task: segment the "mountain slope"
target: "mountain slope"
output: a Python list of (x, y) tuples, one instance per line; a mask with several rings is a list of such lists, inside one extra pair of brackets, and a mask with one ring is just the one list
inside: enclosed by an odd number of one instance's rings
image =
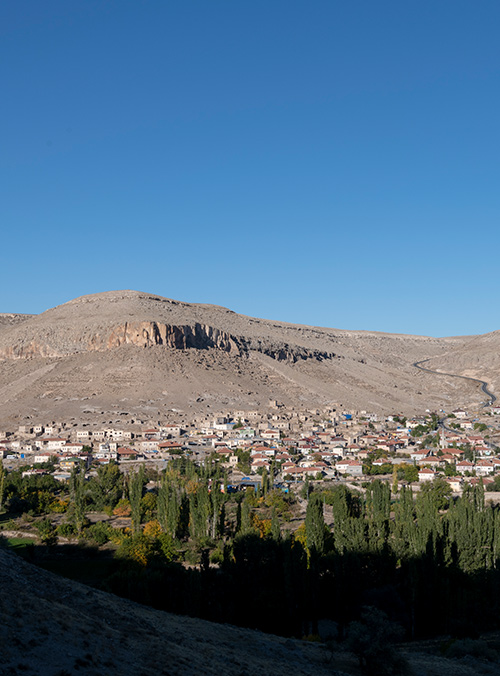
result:
[(265, 407), (269, 399), (277, 399), (290, 406), (303, 407), (338, 403), (345, 407), (384, 411), (411, 411), (448, 406), (481, 398), (474, 386), (454, 379), (438, 379), (412, 367), (413, 362), (462, 349), (472, 338), (435, 338), (305, 326), (242, 316), (220, 306), (185, 303), (135, 291), (114, 291), (78, 298), (39, 315), (0, 325), (0, 417), (9, 418), (21, 411), (40, 416), (80, 418), (88, 410), (93, 415), (98, 411), (109, 417), (115, 407), (150, 416), (163, 415), (172, 408), (216, 411)]

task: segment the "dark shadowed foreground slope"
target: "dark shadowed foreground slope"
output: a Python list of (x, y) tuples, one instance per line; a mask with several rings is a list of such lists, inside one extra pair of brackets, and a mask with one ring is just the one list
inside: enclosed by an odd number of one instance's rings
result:
[[(69, 676), (75, 674), (98, 676), (194, 676), (205, 675), (250, 676), (256, 674), (264, 676), (340, 676), (360, 674), (356, 659), (351, 654), (336, 651), (332, 654), (324, 645), (269, 635), (263, 633), (162, 612), (93, 589), (42, 570), (0, 547), (0, 676)], [(466, 656), (459, 659), (446, 659), (440, 655), (441, 641), (411, 645), (401, 650), (410, 663), (414, 676), (497, 676), (498, 665)]]
[(0, 549), (0, 675), (59, 676), (70, 674), (116, 675), (121, 676), (195, 675), (290, 674), (319, 675), (341, 673), (334, 669), (324, 648), (315, 644), (276, 637), (253, 631), (170, 614), (148, 608), (59, 577), (29, 564), (4, 549)]

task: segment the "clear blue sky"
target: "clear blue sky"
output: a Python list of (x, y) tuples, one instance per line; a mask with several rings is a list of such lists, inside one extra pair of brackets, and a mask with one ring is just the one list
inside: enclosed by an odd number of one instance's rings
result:
[(1, 105), (0, 191), (1, 255), (0, 311), (37, 313), (80, 295), (121, 288), (139, 289), (186, 301), (215, 303), (249, 315), (324, 326), (434, 335), (472, 334), (500, 329), (497, 294), (500, 240), (500, 4), (497, 0), (341, 1), (327, 0), (148, 0), (4, 0), (0, 5)]

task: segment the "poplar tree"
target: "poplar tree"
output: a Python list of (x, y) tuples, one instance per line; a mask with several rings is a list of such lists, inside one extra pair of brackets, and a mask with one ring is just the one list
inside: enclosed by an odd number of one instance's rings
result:
[(242, 502), (240, 498), (237, 503), (236, 516), (235, 532), (236, 534), (240, 532), (242, 525)]
[(211, 505), (210, 526), (212, 539), (215, 539), (218, 534), (220, 526), (220, 514), (224, 501), (224, 494), (219, 489), (219, 480), (216, 484), (212, 484), (212, 490), (210, 494), (211, 500)]
[(179, 525), (180, 511), (180, 507), (175, 484), (169, 480), (164, 476), (161, 484), (158, 490), (158, 498), (157, 502), (158, 516), (159, 523), (163, 530), (169, 534), (172, 538), (176, 538)]
[(2, 511), (3, 507), (3, 503), (5, 487), (5, 477), (6, 475), (2, 460), (0, 458), (0, 512)]
[(198, 485), (198, 489), (189, 495), (189, 526), (190, 534), (193, 539), (199, 539), (208, 536), (210, 532), (210, 528), (212, 512), (211, 500), (207, 485), (204, 482)]
[(70, 495), (73, 505), (73, 513), (75, 525), (78, 533), (81, 533), (85, 522), (85, 491), (84, 487), (85, 475), (83, 470), (81, 467), (75, 466), (72, 471), (69, 482)]
[(251, 509), (249, 504), (246, 498), (242, 501), (241, 510), (241, 532), (245, 533), (251, 530)]
[(274, 506), (272, 511), (271, 526), (271, 534), (273, 539), (277, 542), (281, 542), (281, 531), (280, 524), (275, 507)]
[(144, 467), (142, 464), (139, 470), (140, 471), (130, 474), (129, 479), (129, 499), (131, 507), (131, 514), (134, 532), (139, 532), (141, 521), (141, 502), (144, 484)]
[(323, 503), (318, 493), (312, 493), (309, 498), (308, 504), (306, 512), (305, 523), (307, 547), (310, 551), (322, 555), (325, 548), (325, 526), (323, 510)]
[(225, 533), (225, 517), (226, 513), (225, 508), (225, 501), (223, 501), (219, 512), (218, 533), (218, 535), (222, 538), (224, 537)]
[(267, 495), (269, 486), (268, 475), (268, 471), (264, 468), (262, 476), (262, 495), (265, 496)]

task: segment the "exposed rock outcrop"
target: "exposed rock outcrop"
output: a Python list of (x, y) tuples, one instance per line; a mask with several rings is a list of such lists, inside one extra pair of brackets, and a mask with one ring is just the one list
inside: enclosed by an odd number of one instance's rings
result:
[(160, 346), (176, 349), (203, 349), (214, 348), (234, 355), (245, 356), (250, 350), (260, 352), (279, 361), (295, 362), (300, 359), (312, 359), (321, 360), (333, 358), (334, 354), (278, 342), (232, 335), (226, 331), (208, 325), (197, 323), (193, 325), (172, 325), (154, 321), (132, 321), (105, 328), (95, 332), (90, 328), (82, 334), (61, 341), (61, 336), (68, 327), (55, 325), (51, 335), (40, 335), (28, 341), (24, 340), (0, 348), (0, 359), (27, 359), (37, 357), (61, 357), (81, 352), (113, 350), (123, 345), (134, 345), (141, 348), (149, 348)]

